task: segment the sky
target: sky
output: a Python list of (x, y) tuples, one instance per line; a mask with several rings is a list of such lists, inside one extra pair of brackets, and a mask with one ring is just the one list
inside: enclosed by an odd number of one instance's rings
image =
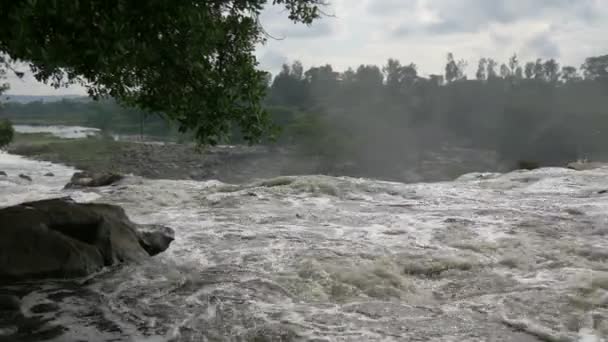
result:
[[(468, 61), (467, 73), (473, 75), (480, 57), (491, 57), (502, 63), (516, 52), (522, 62), (543, 58), (554, 58), (564, 65), (580, 66), (586, 57), (608, 54), (608, 0), (327, 0), (330, 4), (323, 10), (327, 15), (310, 26), (289, 22), (286, 11), (279, 7), (268, 7), (261, 16), (261, 22), (269, 37), (266, 43), (258, 47), (257, 52), (260, 68), (276, 74), (283, 63), (299, 60), (307, 67), (328, 64), (340, 71), (363, 64), (384, 65), (388, 58), (397, 58), (404, 64), (415, 63), (421, 75), (442, 73), (447, 54), (452, 51), (456, 58)], [(75, 88), (55, 90), (37, 82), (27, 74), (24, 80), (9, 79), (12, 88), (8, 93), (38, 95), (84, 93), (83, 89)]]

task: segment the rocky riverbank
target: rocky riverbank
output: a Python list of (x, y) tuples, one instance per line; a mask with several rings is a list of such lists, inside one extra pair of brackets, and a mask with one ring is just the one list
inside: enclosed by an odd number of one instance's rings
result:
[(364, 167), (355, 163), (346, 163), (328, 166), (319, 157), (312, 155), (303, 155), (288, 147), (258, 146), (226, 146), (212, 147), (202, 150), (191, 144), (166, 144), (117, 141), (92, 137), (81, 139), (62, 139), (49, 137), (42, 134), (21, 134), (10, 148), (10, 152), (35, 159), (63, 164), (87, 171), (138, 175), (151, 179), (165, 179), (218, 180), (229, 183), (245, 183), (257, 179), (263, 179), (281, 176), (308, 174), (319, 174), (382, 179), (402, 182), (437, 181), (451, 180), (463, 174), (476, 171), (489, 172), (506, 171), (493, 152), (462, 149), (451, 149), (429, 152), (412, 157), (410, 163), (395, 165), (390, 169)]

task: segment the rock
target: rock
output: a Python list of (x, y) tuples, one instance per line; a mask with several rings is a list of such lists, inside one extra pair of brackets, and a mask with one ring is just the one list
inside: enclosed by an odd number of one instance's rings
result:
[(163, 252), (168, 249), (169, 246), (174, 239), (174, 231), (170, 228), (159, 225), (140, 225), (138, 231), (139, 243), (149, 255), (154, 256)]
[(537, 169), (541, 167), (541, 166), (538, 162), (526, 160), (521, 160), (517, 162), (517, 169), (520, 170), (529, 170), (529, 171)]
[(567, 164), (567, 168), (570, 169), (580, 171), (590, 170), (604, 167), (608, 166), (608, 164), (607, 163), (597, 162), (575, 162)]
[(20, 178), (31, 182), (32, 180), (33, 179), (29, 176), (24, 174), (19, 174), (18, 178), (19, 177)]
[(145, 248), (141, 243), (137, 225), (129, 220), (122, 208), (114, 205), (94, 203), (75, 203), (69, 198), (60, 198), (20, 204), (16, 206), (0, 209), (0, 279), (17, 280), (57, 277), (61, 278), (83, 276), (96, 272), (105, 266), (115, 265), (124, 262), (137, 262), (150, 257), (146, 249), (164, 250), (169, 244), (159, 238), (146, 243)]
[(0, 176), (7, 176), (7, 173), (3, 171), (0, 171)]
[(125, 178), (121, 175), (112, 173), (100, 173), (94, 174), (87, 172), (76, 172), (72, 177), (69, 183), (64, 188), (90, 187), (98, 187), (107, 186), (117, 182)]
[(20, 300), (16, 296), (10, 295), (0, 295), (0, 312), (5, 311), (19, 311), (20, 309)]
[(56, 176), (51, 172), (49, 172), (43, 175), (46, 177), (52, 177)]

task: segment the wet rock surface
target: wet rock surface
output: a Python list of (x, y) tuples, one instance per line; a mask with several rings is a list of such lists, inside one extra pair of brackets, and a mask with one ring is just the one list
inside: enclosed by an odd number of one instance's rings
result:
[(157, 254), (167, 249), (171, 241), (163, 240), (161, 231), (145, 241), (145, 245), (141, 244), (137, 225), (130, 221), (122, 209), (115, 205), (90, 203), (84, 204), (77, 203), (68, 198), (63, 198), (24, 203), (16, 206), (0, 209), (0, 278), (16, 281), (35, 278), (85, 276), (98, 271), (104, 267), (126, 262), (143, 261), (148, 255), (147, 250), (153, 250)]
[[(451, 180), (465, 173), (480, 170), (505, 171), (505, 167), (494, 152), (488, 151), (457, 148), (447, 148), (423, 153), (399, 164), (394, 163), (383, 167), (350, 161), (337, 164), (329, 163), (316, 155), (303, 154), (296, 147), (254, 146), (214, 146), (202, 150), (191, 144), (167, 144), (125, 142), (112, 145), (112, 152), (89, 158), (73, 157), (65, 154), (65, 150), (54, 150), (55, 146), (51, 144), (41, 150), (24, 144), (11, 147), (10, 152), (37, 159), (65, 164), (93, 173), (108, 173), (131, 174), (153, 179), (188, 179), (200, 181), (209, 180), (218, 180), (229, 183), (246, 183), (256, 180), (288, 175), (315, 174), (340, 175), (359, 177), (377, 178), (405, 182), (434, 181)], [(72, 143), (77, 145), (78, 141)]]
[(174, 231), (172, 229), (165, 226), (155, 225), (140, 225), (137, 231), (140, 245), (144, 248), (149, 255), (154, 256), (163, 252), (169, 248), (170, 244), (174, 241), (175, 237)]
[(19, 177), (20, 178), (31, 182), (32, 180), (33, 179), (29, 176), (24, 174), (19, 174), (18, 178)]
[(99, 187), (108, 186), (118, 182), (124, 178), (124, 176), (118, 174), (112, 173), (102, 173), (80, 172), (76, 172), (72, 177), (69, 183), (64, 187), (67, 188), (92, 187)]

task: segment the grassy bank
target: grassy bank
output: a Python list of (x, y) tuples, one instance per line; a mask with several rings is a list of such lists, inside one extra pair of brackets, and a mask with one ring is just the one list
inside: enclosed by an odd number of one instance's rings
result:
[(128, 147), (129, 143), (114, 141), (110, 139), (99, 137), (92, 137), (77, 139), (62, 139), (47, 133), (40, 133), (24, 134), (18, 133), (9, 148), (9, 152), (36, 159), (60, 163), (78, 168), (84, 170), (117, 171), (117, 156), (120, 155), (122, 150)]
[(284, 167), (284, 154), (269, 152), (267, 148), (240, 146), (236, 148), (220, 147), (210, 148), (201, 153), (193, 144), (145, 144), (136, 142), (118, 141), (101, 137), (92, 137), (76, 139), (64, 139), (45, 133), (24, 134), (20, 132), (9, 147), (9, 152), (30, 158), (58, 163), (93, 172), (113, 172), (123, 174), (132, 174), (152, 179), (182, 179), (205, 180), (214, 179), (234, 183), (247, 182), (257, 178), (271, 178), (282, 174)]

